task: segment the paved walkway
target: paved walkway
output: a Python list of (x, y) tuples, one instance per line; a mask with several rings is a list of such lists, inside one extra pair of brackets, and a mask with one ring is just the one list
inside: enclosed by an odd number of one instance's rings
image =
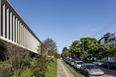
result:
[(75, 77), (73, 75), (68, 69), (62, 62), (59, 58), (57, 61), (57, 77)]

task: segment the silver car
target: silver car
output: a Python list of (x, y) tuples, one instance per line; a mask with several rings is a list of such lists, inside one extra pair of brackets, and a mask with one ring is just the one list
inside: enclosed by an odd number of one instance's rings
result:
[(103, 61), (97, 60), (92, 63), (98, 66), (101, 66), (103, 63)]
[(94, 64), (86, 63), (88, 64), (83, 64), (80, 69), (80, 72), (84, 74), (88, 77), (103, 77), (104, 73), (104, 72), (95, 65)]
[(70, 62), (70, 63), (73, 67), (75, 60), (73, 59), (71, 59)]
[(74, 68), (77, 68), (75, 69), (80, 70), (80, 68), (83, 63), (82, 61), (75, 61), (74, 64)]

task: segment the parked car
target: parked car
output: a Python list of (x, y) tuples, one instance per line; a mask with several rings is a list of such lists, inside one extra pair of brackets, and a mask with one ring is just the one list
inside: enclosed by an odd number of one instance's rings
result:
[(87, 62), (87, 60), (86, 59), (82, 59), (83, 62)]
[(65, 62), (68, 63), (70, 62), (70, 58), (66, 58)]
[(81, 65), (84, 64), (82, 61), (75, 61), (74, 64), (74, 68), (77, 68), (75, 69), (80, 70)]
[(66, 59), (66, 57), (61, 58), (65, 61)]
[(111, 67), (112, 68), (116, 69), (116, 63), (113, 63)]
[(69, 63), (72, 65), (74, 65), (75, 59), (71, 59)]
[(100, 69), (94, 64), (86, 63), (88, 64), (83, 64), (80, 69), (80, 72), (84, 74), (88, 77), (95, 77), (100, 76), (98, 77), (103, 77), (104, 73), (101, 69)]
[(111, 68), (116, 68), (116, 63), (110, 62), (106, 62), (102, 64), (102, 67), (110, 69)]
[(103, 63), (103, 61), (97, 60), (92, 63), (98, 66), (101, 66)]

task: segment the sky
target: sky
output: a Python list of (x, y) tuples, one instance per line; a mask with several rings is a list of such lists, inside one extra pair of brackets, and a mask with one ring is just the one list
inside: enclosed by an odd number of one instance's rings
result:
[(87, 37), (93, 37), (97, 39), (98, 41), (106, 32), (115, 33), (116, 31), (116, 0), (8, 0), (18, 13), (28, 25), (40, 40), (43, 41), (48, 38), (49, 38), (53, 39), (56, 43), (58, 47), (58, 52), (61, 53), (62, 49), (65, 47), (69, 48), (73, 41), (78, 40), (80, 40), (80, 38)]

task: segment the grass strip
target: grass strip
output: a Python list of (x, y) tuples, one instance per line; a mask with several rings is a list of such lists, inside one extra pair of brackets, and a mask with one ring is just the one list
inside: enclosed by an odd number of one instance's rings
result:
[(48, 65), (48, 70), (46, 74), (45, 73), (45, 77), (57, 77), (57, 59), (55, 59), (54, 62), (50, 62)]
[(69, 66), (71, 65), (66, 64), (62, 59), (63, 64), (68, 68), (75, 77), (84, 77), (84, 76), (80, 74), (71, 67)]

